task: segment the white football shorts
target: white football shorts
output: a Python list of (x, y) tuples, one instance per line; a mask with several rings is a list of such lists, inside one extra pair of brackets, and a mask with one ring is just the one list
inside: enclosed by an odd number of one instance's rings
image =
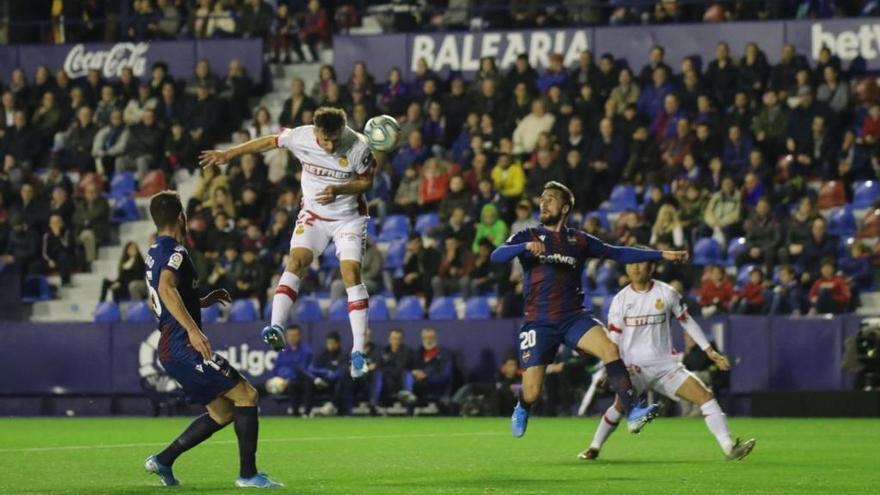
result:
[(298, 248), (305, 248), (311, 250), (316, 258), (322, 254), (331, 240), (334, 241), (336, 254), (340, 261), (344, 260), (361, 262), (365, 248), (368, 216), (361, 216), (345, 219), (333, 220), (323, 218), (307, 210), (302, 209), (299, 214), (296, 221), (290, 244), (291, 249)]
[(628, 365), (632, 384), (638, 396), (651, 389), (675, 401), (681, 400), (676, 395), (676, 391), (683, 385), (688, 378), (695, 376), (676, 360), (670, 360), (656, 363), (635, 365)]

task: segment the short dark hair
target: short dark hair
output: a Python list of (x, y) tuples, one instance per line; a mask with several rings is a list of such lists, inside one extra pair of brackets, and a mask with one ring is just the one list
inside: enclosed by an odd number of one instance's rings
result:
[(325, 340), (336, 340), (334, 341), (339, 342), (341, 341), (341, 337), (338, 331), (331, 331), (326, 335)]
[(569, 205), (570, 209), (570, 213), (574, 210), (575, 201), (574, 196), (572, 192), (568, 187), (561, 183), (557, 181), (550, 181), (545, 184), (543, 190), (556, 190), (562, 193), (564, 201)]
[(299, 325), (295, 324), (292, 324), (287, 326), (286, 331), (301, 331), (301, 327)]
[(166, 190), (155, 194), (151, 199), (150, 204), (150, 213), (157, 229), (159, 230), (170, 227), (176, 226), (179, 216), (183, 213), (183, 208), (179, 194), (175, 191), (170, 190)]
[(346, 125), (346, 113), (341, 109), (333, 107), (321, 107), (315, 111), (313, 118), (314, 126), (327, 134), (335, 134), (341, 131)]

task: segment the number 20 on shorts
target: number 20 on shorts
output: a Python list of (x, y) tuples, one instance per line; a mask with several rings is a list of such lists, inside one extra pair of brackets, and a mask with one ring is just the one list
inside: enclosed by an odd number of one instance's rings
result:
[(524, 331), (519, 334), (520, 341), (520, 349), (525, 350), (529, 349), (535, 346), (536, 342), (536, 331), (534, 330)]

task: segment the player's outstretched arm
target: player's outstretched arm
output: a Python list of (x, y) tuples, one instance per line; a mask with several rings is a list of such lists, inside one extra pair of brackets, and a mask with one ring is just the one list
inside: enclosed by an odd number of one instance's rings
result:
[(490, 255), (490, 261), (494, 263), (504, 263), (512, 260), (523, 253), (528, 252), (535, 256), (543, 254), (545, 249), (542, 242), (531, 241), (529, 242), (514, 244), (503, 244), (497, 247)]
[(161, 303), (171, 314), (177, 322), (181, 324), (188, 334), (190, 342), (195, 350), (200, 353), (205, 360), (209, 360), (213, 357), (209, 341), (190, 315), (187, 310), (177, 288), (177, 276), (169, 270), (162, 270), (160, 276), (158, 292)]
[(276, 147), (277, 135), (269, 135), (256, 138), (223, 151), (213, 150), (202, 151), (199, 158), (199, 163), (201, 167), (215, 166), (220, 165), (245, 154), (266, 152)]
[(688, 255), (687, 251), (662, 251), (650, 249), (637, 248), (611, 245), (603, 242), (596, 237), (588, 235), (589, 241), (587, 248), (589, 256), (599, 258), (606, 257), (622, 264), (637, 263), (648, 261), (657, 261), (662, 259), (675, 262), (684, 262), (688, 260)]

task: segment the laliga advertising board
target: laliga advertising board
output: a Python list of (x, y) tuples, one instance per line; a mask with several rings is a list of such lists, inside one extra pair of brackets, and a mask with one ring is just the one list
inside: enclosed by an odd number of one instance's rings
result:
[(148, 78), (153, 64), (160, 61), (167, 64), (172, 75), (177, 78), (190, 77), (198, 60), (204, 58), (208, 60), (214, 73), (225, 74), (230, 60), (238, 59), (255, 81), (262, 78), (263, 61), (261, 41), (252, 39), (232, 39), (228, 40), (196, 40), (141, 42), (95, 43), (68, 45), (25, 45), (0, 47), (0, 73), (9, 74), (14, 68), (22, 68), (27, 76), (32, 77), (38, 65), (45, 65), (53, 71), (63, 67), (72, 78), (84, 77), (90, 69), (99, 70), (103, 78), (113, 79), (118, 77), (124, 67), (130, 67), (137, 78)]

